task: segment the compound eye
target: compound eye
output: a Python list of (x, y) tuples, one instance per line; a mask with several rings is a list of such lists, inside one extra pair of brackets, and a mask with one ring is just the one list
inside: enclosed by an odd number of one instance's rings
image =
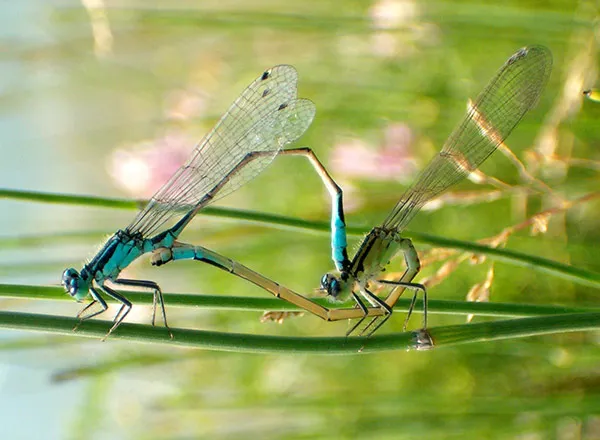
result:
[(78, 273), (75, 269), (71, 268), (70, 269), (66, 269), (63, 273), (62, 279), (64, 284), (66, 284), (70, 283), (72, 279), (80, 277)]
[(328, 291), (329, 289), (329, 274), (325, 274), (321, 279), (320, 284), (321, 290), (325, 290)]
[(64, 271), (63, 273), (62, 282), (65, 288), (70, 295), (73, 296), (77, 293), (79, 285), (79, 275), (76, 270), (71, 268)]
[(330, 283), (329, 288), (329, 293), (332, 297), (336, 298), (339, 295), (341, 288), (340, 282), (336, 279), (332, 279)]

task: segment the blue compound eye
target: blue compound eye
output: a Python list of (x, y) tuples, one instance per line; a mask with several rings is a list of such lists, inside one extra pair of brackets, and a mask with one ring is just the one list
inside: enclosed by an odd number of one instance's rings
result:
[(335, 298), (339, 295), (341, 288), (340, 282), (337, 279), (333, 279), (330, 284), (329, 289), (329, 294)]
[(342, 289), (342, 285), (337, 277), (333, 274), (325, 274), (321, 279), (320, 286), (321, 290), (327, 292), (328, 295), (335, 298), (339, 295)]
[(320, 286), (322, 290), (329, 290), (329, 275), (327, 274), (322, 277), (320, 282)]
[(71, 268), (64, 271), (62, 278), (62, 283), (65, 289), (71, 296), (75, 296), (79, 290), (79, 286), (80, 278), (79, 274), (76, 270)]

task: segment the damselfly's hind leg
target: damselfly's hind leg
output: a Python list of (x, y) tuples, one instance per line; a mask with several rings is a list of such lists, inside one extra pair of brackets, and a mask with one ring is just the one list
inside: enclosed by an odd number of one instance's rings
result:
[(415, 304), (418, 291), (423, 291), (423, 328), (426, 328), (427, 322), (427, 296), (425, 287), (422, 284), (412, 283), (412, 281), (418, 273), (421, 267), (418, 255), (411, 241), (411, 240), (398, 236), (395, 239), (404, 255), (406, 267), (405, 271), (401, 278), (397, 281), (389, 281), (379, 280), (385, 284), (391, 284), (395, 286), (386, 298), (385, 303), (392, 309), (406, 288), (410, 288), (417, 289), (413, 297), (404, 325), (405, 330), (407, 325)]
[(417, 283), (404, 282), (400, 281), (378, 280), (379, 283), (393, 285), (397, 287), (401, 287), (408, 288), (415, 290), (415, 292), (412, 298), (403, 327), (403, 331), (406, 331), (410, 317), (414, 309), (419, 291), (421, 291), (423, 295), (423, 324), (422, 328), (425, 329), (427, 328), (427, 291), (424, 285)]
[(153, 294), (153, 301), (152, 326), (155, 325), (157, 302), (160, 306), (163, 320), (165, 327), (168, 331), (172, 340), (173, 336), (167, 321), (164, 299), (162, 292), (158, 284), (152, 281), (144, 280), (118, 279), (112, 283), (125, 286), (144, 288), (152, 290)]

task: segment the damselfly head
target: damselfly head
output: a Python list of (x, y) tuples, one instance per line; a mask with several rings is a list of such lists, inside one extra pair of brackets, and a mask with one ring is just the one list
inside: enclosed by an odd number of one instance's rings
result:
[(69, 268), (64, 271), (62, 277), (62, 284), (66, 291), (75, 299), (79, 302), (83, 300), (88, 294), (89, 285), (88, 281), (89, 277), (84, 268), (81, 273), (81, 274), (73, 268)]
[(349, 293), (348, 285), (347, 281), (349, 277), (344, 273), (327, 273), (321, 278), (320, 285), (320, 290), (326, 293), (329, 298), (334, 301), (345, 301)]

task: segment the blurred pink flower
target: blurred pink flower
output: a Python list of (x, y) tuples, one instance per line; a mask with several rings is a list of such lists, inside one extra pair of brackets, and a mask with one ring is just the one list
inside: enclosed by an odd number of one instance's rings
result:
[(405, 124), (401, 123), (390, 124), (385, 130), (383, 145), (377, 149), (360, 140), (354, 140), (336, 145), (333, 150), (331, 163), (334, 174), (354, 178), (362, 178), (368, 180), (395, 180), (403, 182), (410, 181), (414, 174), (416, 167), (411, 148), (413, 137), (411, 129)]
[[(162, 137), (119, 148), (112, 153), (108, 166), (110, 175), (119, 186), (132, 196), (137, 197), (150, 197), (161, 187), (188, 158), (198, 139), (192, 139), (180, 132), (175, 131), (166, 134)], [(188, 121), (196, 119), (202, 116), (206, 110), (208, 93), (194, 87), (173, 90), (165, 97), (164, 110), (165, 117), (172, 121)]]
[(171, 133), (162, 138), (143, 142), (115, 150), (111, 156), (108, 166), (110, 175), (118, 185), (132, 196), (137, 197), (150, 197), (161, 187), (186, 160), (195, 145), (194, 141), (178, 133)]

